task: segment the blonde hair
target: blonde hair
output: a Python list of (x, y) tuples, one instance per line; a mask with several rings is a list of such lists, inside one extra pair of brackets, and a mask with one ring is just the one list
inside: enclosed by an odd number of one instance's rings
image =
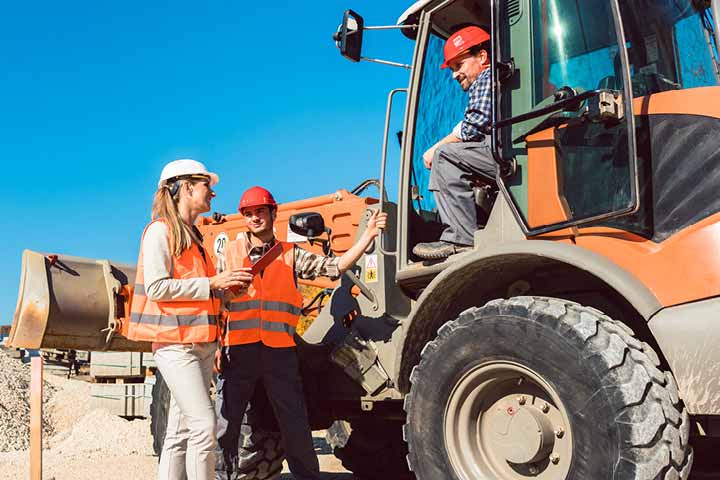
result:
[(189, 182), (186, 180), (177, 180), (179, 187), (173, 197), (170, 190), (171, 185), (164, 184), (155, 192), (151, 213), (152, 220), (164, 219), (167, 224), (169, 231), (170, 249), (174, 256), (178, 257), (187, 249), (191, 248), (193, 241), (201, 246), (201, 242), (194, 230), (183, 221), (178, 211), (178, 202), (181, 189), (183, 184)]

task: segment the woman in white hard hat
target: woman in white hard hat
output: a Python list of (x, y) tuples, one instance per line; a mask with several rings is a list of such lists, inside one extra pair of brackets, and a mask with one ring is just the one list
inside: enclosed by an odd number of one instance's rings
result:
[(214, 478), (216, 438), (215, 433), (215, 414), (209, 393), (218, 328), (217, 321), (219, 304), (213, 291), (234, 287), (246, 287), (253, 277), (245, 271), (228, 271), (218, 274), (203, 247), (201, 235), (195, 224), (198, 215), (210, 211), (210, 203), (215, 194), (211, 187), (220, 180), (201, 163), (189, 158), (168, 163), (162, 171), (152, 207), (152, 221), (145, 229), (141, 242), (128, 336), (132, 340), (153, 342), (154, 357), (160, 373), (170, 389), (171, 397), (166, 433), (158, 469), (158, 480), (209, 480)]

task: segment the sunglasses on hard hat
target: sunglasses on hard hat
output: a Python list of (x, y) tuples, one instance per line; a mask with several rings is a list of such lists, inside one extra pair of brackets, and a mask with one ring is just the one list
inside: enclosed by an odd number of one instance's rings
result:
[(193, 174), (189, 175), (183, 175), (175, 177), (168, 179), (166, 183), (170, 190), (171, 196), (175, 196), (179, 189), (180, 184), (179, 181), (182, 180), (188, 180), (194, 183), (197, 182), (204, 182), (209, 188), (211, 180), (209, 176), (200, 174)]

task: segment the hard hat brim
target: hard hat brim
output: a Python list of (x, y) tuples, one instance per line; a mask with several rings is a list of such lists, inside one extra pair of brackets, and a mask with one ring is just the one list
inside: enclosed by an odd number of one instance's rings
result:
[[(219, 183), (219, 177), (216, 173), (212, 172), (203, 172), (196, 175), (200, 175), (207, 176), (210, 180), (209, 185), (214, 186)], [(160, 188), (164, 185), (166, 184), (169, 179), (164, 179), (158, 182), (158, 188)]]

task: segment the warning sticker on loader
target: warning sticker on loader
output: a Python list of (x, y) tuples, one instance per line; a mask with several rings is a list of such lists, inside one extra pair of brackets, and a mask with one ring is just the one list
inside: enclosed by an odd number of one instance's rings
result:
[(365, 283), (373, 283), (378, 282), (378, 263), (377, 254), (371, 255), (365, 255), (365, 266), (364, 270), (365, 274)]

